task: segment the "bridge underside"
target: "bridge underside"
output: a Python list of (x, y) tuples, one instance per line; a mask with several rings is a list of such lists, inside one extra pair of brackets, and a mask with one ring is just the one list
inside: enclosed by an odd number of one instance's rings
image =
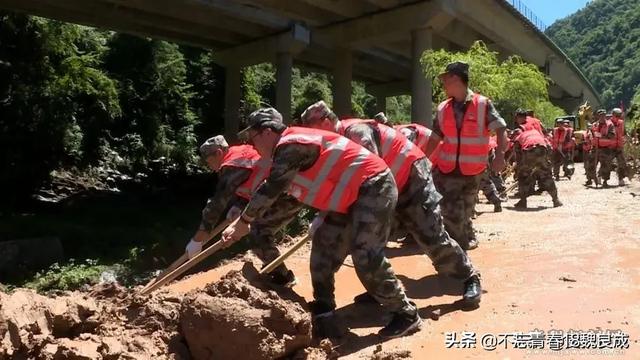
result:
[(228, 136), (234, 134), (238, 128), (238, 111), (240, 103), (240, 71), (242, 67), (264, 62), (273, 62), (277, 70), (276, 105), (288, 122), (291, 116), (291, 72), (294, 64), (330, 73), (333, 77), (334, 110), (340, 115), (347, 115), (351, 110), (351, 80), (356, 79), (364, 82), (370, 92), (377, 97), (379, 110), (384, 110), (385, 97), (406, 94), (412, 95), (412, 117), (414, 121), (429, 124), (432, 118), (431, 83), (422, 74), (418, 57), (427, 49), (464, 50), (476, 40), (482, 40), (503, 57), (516, 54), (544, 69), (553, 82), (550, 91), (551, 100), (569, 111), (585, 99), (599, 106), (598, 95), (570, 61), (514, 9), (503, 0), (439, 0), (421, 1), (399, 0), (302, 0), (296, 1), (274, 0), (0, 0), (1, 8), (139, 35), (163, 39), (214, 49), (217, 61), (227, 69), (225, 127)]

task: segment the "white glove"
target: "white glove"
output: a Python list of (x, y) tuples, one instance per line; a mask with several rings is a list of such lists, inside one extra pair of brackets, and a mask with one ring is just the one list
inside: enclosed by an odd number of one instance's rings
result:
[(203, 244), (202, 242), (198, 242), (193, 239), (192, 238), (188, 244), (187, 244), (186, 248), (186, 252), (189, 258), (190, 259), (197, 255), (198, 254), (202, 251)]
[(324, 220), (324, 216), (320, 214), (318, 214), (313, 220), (309, 227), (308, 232), (308, 233), (312, 238), (314, 235), (316, 230), (322, 225)]
[(239, 217), (242, 213), (243, 209), (240, 208), (236, 206), (232, 206), (230, 210), (227, 212), (226, 219), (229, 220), (234, 220)]

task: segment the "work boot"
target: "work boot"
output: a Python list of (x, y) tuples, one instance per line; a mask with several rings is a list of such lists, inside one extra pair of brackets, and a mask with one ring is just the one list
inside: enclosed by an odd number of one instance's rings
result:
[(604, 188), (608, 188), (609, 186), (610, 185), (606, 182), (609, 180), (604, 180), (602, 184), (603, 189)]
[(480, 279), (478, 275), (474, 275), (464, 282), (464, 287), (463, 300), (466, 305), (476, 306), (480, 303), (482, 291)]
[(391, 321), (385, 327), (381, 329), (378, 333), (382, 338), (389, 339), (401, 337), (409, 334), (419, 330), (422, 323), (420, 316), (418, 315), (416, 310), (416, 313), (412, 315), (405, 313), (394, 313)]
[(502, 212), (502, 208), (501, 203), (502, 202), (498, 201), (494, 203), (494, 211), (495, 213)]
[(619, 178), (618, 185), (619, 186), (625, 186), (626, 184), (623, 178), (621, 178), (620, 180)]
[(288, 271), (284, 274), (280, 273), (282, 272), (272, 273), (271, 276), (271, 282), (274, 284), (287, 288), (292, 288), (297, 282), (297, 280), (294, 274), (291, 270), (286, 270)]
[(592, 179), (588, 179), (584, 185), (585, 186), (591, 186), (593, 182)]
[(501, 195), (499, 197), (502, 202), (507, 202), (508, 200), (508, 194), (504, 193), (501, 193)]
[(597, 178), (593, 181), (595, 181), (595, 185), (598, 186), (601, 184), (599, 178)]
[(554, 208), (559, 207), (563, 205), (561, 201), (557, 198), (553, 199), (553, 206)]
[(522, 209), (526, 209), (527, 207), (527, 202), (526, 198), (523, 198), (514, 205), (515, 208)]
[(357, 304), (378, 304), (374, 297), (367, 292), (358, 295), (353, 298), (354, 303)]
[(334, 309), (326, 304), (314, 301), (308, 303), (311, 310), (312, 318), (312, 331), (313, 337), (322, 339), (325, 338), (338, 338), (341, 336), (341, 332), (336, 323), (334, 313), (335, 315)]
[(559, 181), (560, 180), (559, 175), (555, 175), (554, 179), (556, 180), (554, 181)]

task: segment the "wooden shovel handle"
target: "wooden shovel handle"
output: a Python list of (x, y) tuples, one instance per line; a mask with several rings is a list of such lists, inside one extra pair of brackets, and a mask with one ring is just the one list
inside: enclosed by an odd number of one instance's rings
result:
[(292, 246), (286, 251), (277, 258), (270, 263), (261, 270), (260, 269), (260, 274), (265, 274), (269, 273), (273, 270), (280, 265), (289, 257), (305, 244), (310, 238), (310, 234), (308, 234)]

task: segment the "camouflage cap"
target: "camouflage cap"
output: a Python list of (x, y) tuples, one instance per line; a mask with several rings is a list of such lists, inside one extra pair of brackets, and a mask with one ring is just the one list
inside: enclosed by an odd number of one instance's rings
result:
[(215, 152), (216, 150), (221, 149), (226, 149), (230, 146), (222, 135), (217, 135), (206, 140), (199, 148), (200, 155), (204, 158)]
[(274, 108), (262, 108), (255, 111), (250, 114), (247, 119), (246, 123), (247, 127), (242, 130), (238, 133), (239, 137), (241, 135), (250, 129), (254, 129), (263, 127), (272, 123), (282, 124), (283, 122), (282, 115)]
[(306, 108), (300, 118), (302, 124), (314, 123), (328, 117), (334, 119), (335, 117), (334, 113), (324, 101), (320, 100)]
[(387, 123), (388, 125), (389, 121), (384, 112), (380, 112), (375, 115), (374, 114), (374, 119), (378, 122), (386, 125)]
[(518, 116), (527, 116), (527, 110), (526, 110), (522, 108), (518, 108), (515, 112), (515, 115)]
[(619, 108), (613, 108), (612, 110), (612, 114), (617, 115), (622, 115), (622, 110)]

